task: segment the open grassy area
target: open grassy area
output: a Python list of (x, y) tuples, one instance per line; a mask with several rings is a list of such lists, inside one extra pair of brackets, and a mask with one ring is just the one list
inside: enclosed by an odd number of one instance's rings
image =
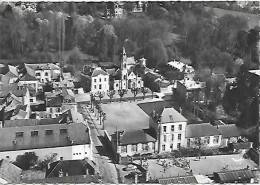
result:
[[(259, 26), (259, 24), (260, 16), (253, 14), (246, 13), (235, 11), (228, 10), (216, 8), (213, 8), (214, 12), (217, 15), (215, 16), (221, 17), (227, 14), (230, 14), (234, 16), (244, 17), (247, 21), (248, 19), (248, 28), (251, 29), (255, 27), (255, 26)], [(206, 7), (206, 10), (210, 10), (210, 8), (208, 7)]]
[(149, 117), (135, 104), (137, 103), (124, 102), (118, 103), (114, 103), (102, 104), (102, 110), (106, 113), (105, 130), (107, 130), (108, 134), (111, 134), (116, 131), (116, 126), (118, 130), (127, 130), (144, 129), (149, 127)]

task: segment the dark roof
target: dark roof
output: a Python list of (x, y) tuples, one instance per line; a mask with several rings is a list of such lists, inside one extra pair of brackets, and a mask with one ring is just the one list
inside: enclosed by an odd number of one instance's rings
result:
[(152, 101), (154, 102), (139, 103), (138, 105), (148, 116), (152, 116), (154, 110), (157, 114), (159, 114), (160, 116), (163, 111), (165, 107), (166, 103), (165, 101)]
[[(96, 167), (94, 163), (91, 161), (87, 159), (82, 159), (84, 160), (62, 160), (54, 162), (50, 164), (50, 168), (46, 170), (46, 178), (57, 177), (59, 177), (59, 173), (61, 170), (64, 174), (64, 177), (66, 173), (68, 176), (85, 175), (94, 175), (96, 171)], [(86, 174), (86, 171), (88, 168), (89, 174)]]
[(5, 180), (9, 183), (16, 183), (20, 182), (20, 178), (22, 171), (22, 169), (21, 169), (8, 161), (4, 159), (3, 158), (0, 162), (0, 178), (1, 178)]
[(57, 97), (53, 97), (47, 98), (46, 103), (46, 107), (61, 107), (62, 106), (63, 98), (62, 96), (55, 96)]
[(94, 69), (92, 74), (91, 77), (95, 77), (101, 74), (102, 75), (109, 75), (109, 74), (99, 67), (98, 67)]
[(219, 130), (222, 134), (224, 138), (237, 137), (241, 136), (241, 130), (239, 130), (239, 129), (235, 124), (232, 124), (228, 125), (224, 125), (214, 126), (219, 129)]
[(236, 150), (243, 149), (250, 149), (252, 146), (252, 142), (243, 142), (239, 143), (234, 143), (233, 145), (235, 150), (236, 148)]
[(25, 66), (30, 68), (34, 70), (57, 70), (61, 69), (55, 64), (51, 63), (43, 63), (41, 64), (25, 64)]
[[(81, 145), (90, 143), (90, 138), (88, 132), (88, 127), (82, 123), (73, 123), (71, 124), (60, 124), (42, 125), (30, 126), (16, 127), (0, 128), (0, 151), (5, 151), (24, 150), (33, 149), (46, 148), (61, 147), (75, 145)], [(31, 136), (31, 131), (38, 131), (38, 136), (36, 137)], [(23, 137), (16, 137), (16, 132), (23, 132)], [(47, 130), (53, 130), (53, 134), (48, 135), (44, 132)], [(60, 133), (60, 129), (67, 129), (67, 133)]]
[(144, 130), (140, 130), (124, 131), (124, 132), (121, 137), (119, 141), (120, 145), (136, 144), (141, 143), (155, 142), (157, 140), (149, 134), (149, 130), (143, 129)]
[(29, 75), (31, 74), (26, 73), (21, 79), (20, 77), (20, 81), (36, 81), (37, 79), (33, 76)]
[(257, 164), (259, 164), (259, 156), (260, 156), (259, 152), (254, 149), (255, 148), (250, 148), (246, 153), (245, 155), (247, 156)]
[(23, 180), (23, 183), (33, 184), (37, 183), (41, 184), (50, 183), (66, 183), (73, 184), (80, 183), (84, 184), (97, 183), (101, 183), (101, 177), (98, 175), (80, 175), (78, 176), (65, 176), (61, 178), (60, 177), (56, 177), (41, 179), (27, 180)]
[(55, 119), (50, 118), (48, 119), (26, 119), (10, 120), (5, 120), (4, 126), (5, 128), (10, 127), (18, 127), (29, 126), (44, 125), (59, 124), (60, 120), (60, 118), (53, 118)]
[(219, 130), (209, 123), (203, 123), (201, 124), (195, 124), (187, 125), (186, 130), (186, 138), (192, 138), (208, 136), (221, 135), (221, 132)]
[(160, 185), (161, 184), (196, 184), (198, 183), (195, 177), (196, 176), (185, 176), (181, 177), (177, 177), (167, 178), (158, 179)]
[(161, 123), (170, 123), (183, 122), (187, 122), (187, 119), (183, 116), (177, 111), (173, 108), (164, 108), (162, 113), (161, 116)]
[(250, 170), (245, 169), (243, 170), (228, 171), (222, 172), (214, 172), (214, 178), (216, 182), (217, 180), (217, 183), (221, 182), (228, 183), (232, 183), (239, 180), (245, 180), (250, 179), (255, 177), (254, 173)]

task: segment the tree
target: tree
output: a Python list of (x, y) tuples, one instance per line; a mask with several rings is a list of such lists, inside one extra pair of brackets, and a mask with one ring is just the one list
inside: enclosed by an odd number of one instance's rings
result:
[(95, 97), (98, 97), (100, 99), (100, 103), (103, 97), (104, 97), (104, 93), (100, 91), (97, 91), (99, 92), (95, 93)]
[(32, 167), (36, 165), (38, 160), (38, 156), (34, 153), (36, 152), (26, 152), (22, 155), (18, 155), (15, 162), (14, 163), (15, 165), (24, 170), (28, 170)]
[(154, 39), (150, 41), (146, 44), (146, 45), (144, 49), (144, 55), (147, 60), (147, 67), (152, 68), (156, 67), (159, 65), (166, 64), (168, 60), (167, 52), (165, 47), (163, 43), (160, 39)]
[(135, 87), (131, 88), (131, 90), (132, 94), (133, 92), (134, 98), (134, 102), (136, 98), (136, 96), (139, 92), (139, 89)]
[(107, 95), (108, 95), (110, 99), (110, 104), (112, 100), (112, 99), (115, 94), (115, 90), (108, 90)]
[(135, 4), (137, 3), (133, 2), (125, 2), (123, 6), (123, 7), (127, 12), (131, 12), (135, 7)]
[(121, 102), (124, 95), (126, 94), (127, 90), (123, 89), (119, 89), (118, 92), (118, 93), (120, 97), (120, 102)]
[(143, 87), (142, 86), (141, 91), (143, 94), (143, 99), (145, 99), (145, 96), (148, 91), (148, 88), (144, 87)]
[(214, 47), (212, 48), (206, 49), (206, 47), (203, 51), (201, 55), (202, 61), (203, 62), (202, 65), (205, 64), (203, 65), (207, 66), (210, 70), (211, 75), (213, 73), (213, 69), (215, 69), (217, 67), (221, 66), (223, 61), (220, 60), (220, 53), (219, 49), (218, 49)]

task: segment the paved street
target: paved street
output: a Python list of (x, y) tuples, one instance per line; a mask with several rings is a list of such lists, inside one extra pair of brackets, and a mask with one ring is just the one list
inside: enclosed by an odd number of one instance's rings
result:
[[(97, 164), (98, 170), (100, 174), (102, 177), (103, 183), (118, 183), (117, 171), (116, 170), (115, 166), (109, 158), (108, 156), (109, 152), (105, 150), (107, 149), (101, 144), (100, 137), (101, 139), (103, 133), (100, 126), (98, 128), (94, 125), (95, 123), (98, 126), (97, 124), (99, 123), (93, 116), (95, 115), (92, 113), (89, 114), (86, 106), (80, 106), (79, 111), (83, 114), (89, 125), (91, 130), (91, 137), (94, 145), (93, 146), (93, 159), (96, 164)], [(94, 118), (92, 120), (91, 117), (93, 117)], [(93, 120), (94, 122), (94, 124), (93, 124)]]

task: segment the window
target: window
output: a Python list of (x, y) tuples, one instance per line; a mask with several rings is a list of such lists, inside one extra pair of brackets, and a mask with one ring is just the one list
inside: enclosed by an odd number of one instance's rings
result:
[(189, 147), (190, 146), (190, 142), (191, 142), (189, 138), (187, 140), (187, 146)]
[(182, 130), (182, 125), (179, 125), (179, 130)]
[(96, 85), (94, 85), (94, 89), (96, 89)]
[(116, 84), (116, 87), (118, 87), (118, 84)]
[(50, 113), (52, 113), (52, 108), (50, 108)]
[(135, 152), (137, 151), (137, 145), (132, 145), (132, 151)]
[(67, 134), (67, 129), (60, 129), (60, 134)]
[(173, 144), (170, 144), (170, 148), (172, 151), (173, 147)]
[(53, 130), (45, 130), (45, 134), (48, 135), (53, 135)]
[(121, 146), (121, 153), (126, 153), (127, 151), (127, 146)]
[(181, 145), (181, 143), (177, 143), (177, 148), (180, 149)]
[(165, 145), (162, 145), (162, 151), (165, 151)]
[(16, 132), (16, 137), (23, 137), (23, 132)]
[(99, 78), (99, 82), (103, 81), (101, 80), (103, 79)]
[(163, 126), (163, 132), (166, 132), (166, 126)]
[(31, 131), (31, 136), (34, 137), (38, 136), (38, 131)]
[(181, 134), (178, 134), (178, 140), (181, 140)]
[(163, 138), (164, 142), (166, 142), (166, 135), (164, 135)]
[(106, 78), (104, 78), (105, 83), (106, 82)]
[(100, 89), (102, 89), (102, 85), (100, 83), (99, 88)]
[(146, 143), (142, 145), (143, 152), (144, 151), (148, 151), (148, 144)]
[(171, 131), (174, 131), (174, 125), (171, 126)]
[(219, 141), (219, 136), (214, 136), (213, 141), (214, 144), (217, 144)]
[(173, 121), (173, 116), (171, 115), (169, 115), (170, 120)]
[(7, 159), (9, 159), (9, 156), (6, 156)]
[(208, 137), (204, 137), (204, 144), (209, 144), (210, 140), (210, 137), (206, 136)]
[(87, 152), (84, 153), (87, 154)]
[(45, 76), (48, 76), (48, 72), (45, 72)]
[(171, 135), (171, 140), (174, 141), (174, 134)]
[(40, 73), (36, 73), (36, 76), (40, 76)]
[(63, 157), (60, 157), (60, 160), (63, 160)]
[(31, 104), (33, 101), (33, 99), (30, 99)]
[(138, 81), (138, 84), (140, 84), (140, 81)]
[(61, 108), (58, 107), (57, 110), (57, 112), (61, 112)]
[(94, 79), (95, 84), (96, 83), (96, 79)]

